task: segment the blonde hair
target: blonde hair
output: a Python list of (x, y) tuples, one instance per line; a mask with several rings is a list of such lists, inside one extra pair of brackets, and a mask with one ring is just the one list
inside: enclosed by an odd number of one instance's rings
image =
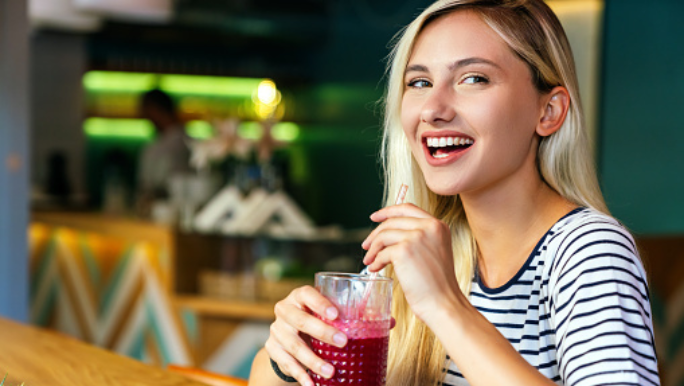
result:
[[(406, 27), (391, 52), (385, 103), (384, 133), (381, 154), (385, 171), (385, 205), (393, 205), (392, 199), (403, 182), (411, 185), (406, 199), (427, 211), (450, 226), (456, 277), (464, 294), (468, 295), (475, 270), (477, 247), (458, 196), (440, 196), (430, 191), (413, 157), (401, 125), (400, 116), (404, 73), (417, 37), (427, 24), (445, 14), (461, 10), (469, 10), (479, 15), (530, 68), (535, 86), (540, 93), (547, 93), (557, 86), (565, 86), (570, 96), (570, 104), (567, 116), (560, 130), (550, 136), (541, 138), (538, 150), (537, 159), (540, 176), (549, 186), (571, 202), (608, 213), (598, 185), (593, 158), (585, 128), (572, 52), (560, 22), (548, 6), (541, 0), (441, 0), (431, 5)], [(400, 286), (396, 284), (393, 301), (393, 314), (398, 322), (391, 333), (387, 384), (393, 386), (433, 385), (442, 380), (446, 352), (434, 335), (410, 310)], [(389, 275), (394, 276), (390, 268)]]

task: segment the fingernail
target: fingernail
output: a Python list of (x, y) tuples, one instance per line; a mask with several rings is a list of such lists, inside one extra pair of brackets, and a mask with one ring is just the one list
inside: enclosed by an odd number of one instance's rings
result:
[(333, 366), (327, 363), (321, 367), (322, 376), (323, 375), (327, 377), (332, 377), (334, 370)]
[(326, 316), (329, 317), (327, 318), (332, 320), (335, 319), (337, 317), (338, 313), (337, 309), (333, 307), (330, 307), (326, 309)]
[(346, 337), (343, 333), (339, 332), (333, 336), (333, 338), (334, 342), (339, 345), (341, 346), (345, 344), (346, 342)]

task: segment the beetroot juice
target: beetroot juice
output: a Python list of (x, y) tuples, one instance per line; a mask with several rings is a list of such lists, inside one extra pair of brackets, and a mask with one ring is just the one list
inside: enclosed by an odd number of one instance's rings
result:
[(389, 334), (389, 321), (326, 321), (346, 334), (348, 338), (347, 344), (342, 349), (311, 338), (312, 350), (320, 357), (335, 366), (335, 373), (331, 379), (327, 379), (315, 373), (309, 372), (316, 386), (345, 385), (374, 386), (384, 386), (386, 377)]

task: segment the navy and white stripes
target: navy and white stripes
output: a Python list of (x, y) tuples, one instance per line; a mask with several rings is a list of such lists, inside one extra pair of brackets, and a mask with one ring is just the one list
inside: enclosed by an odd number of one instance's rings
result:
[[(602, 385), (659, 385), (649, 298), (646, 276), (631, 235), (614, 219), (591, 209), (581, 208), (570, 213), (555, 224), (540, 241), (518, 274), (503, 286), (495, 289), (486, 288), (476, 276), (472, 286), (470, 301), (509, 341), (520, 354), (543, 374), (560, 385), (577, 386)], [(449, 363), (443, 385), (463, 386), (468, 385), (455, 364)]]

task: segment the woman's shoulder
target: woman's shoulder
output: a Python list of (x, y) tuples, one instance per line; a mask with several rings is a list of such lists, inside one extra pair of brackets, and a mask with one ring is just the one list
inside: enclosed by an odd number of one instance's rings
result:
[(595, 265), (608, 264), (612, 266), (629, 266), (639, 271), (643, 270), (634, 238), (625, 226), (612, 216), (591, 208), (578, 208), (566, 216), (557, 223), (553, 233), (546, 248), (554, 254), (552, 261), (551, 270), (559, 273), (577, 265)]
[(552, 241), (561, 244), (571, 244), (580, 241), (613, 240), (622, 240), (634, 246), (633, 237), (629, 231), (623, 224), (613, 217), (607, 214), (591, 208), (581, 207), (572, 211), (560, 220), (552, 230)]

